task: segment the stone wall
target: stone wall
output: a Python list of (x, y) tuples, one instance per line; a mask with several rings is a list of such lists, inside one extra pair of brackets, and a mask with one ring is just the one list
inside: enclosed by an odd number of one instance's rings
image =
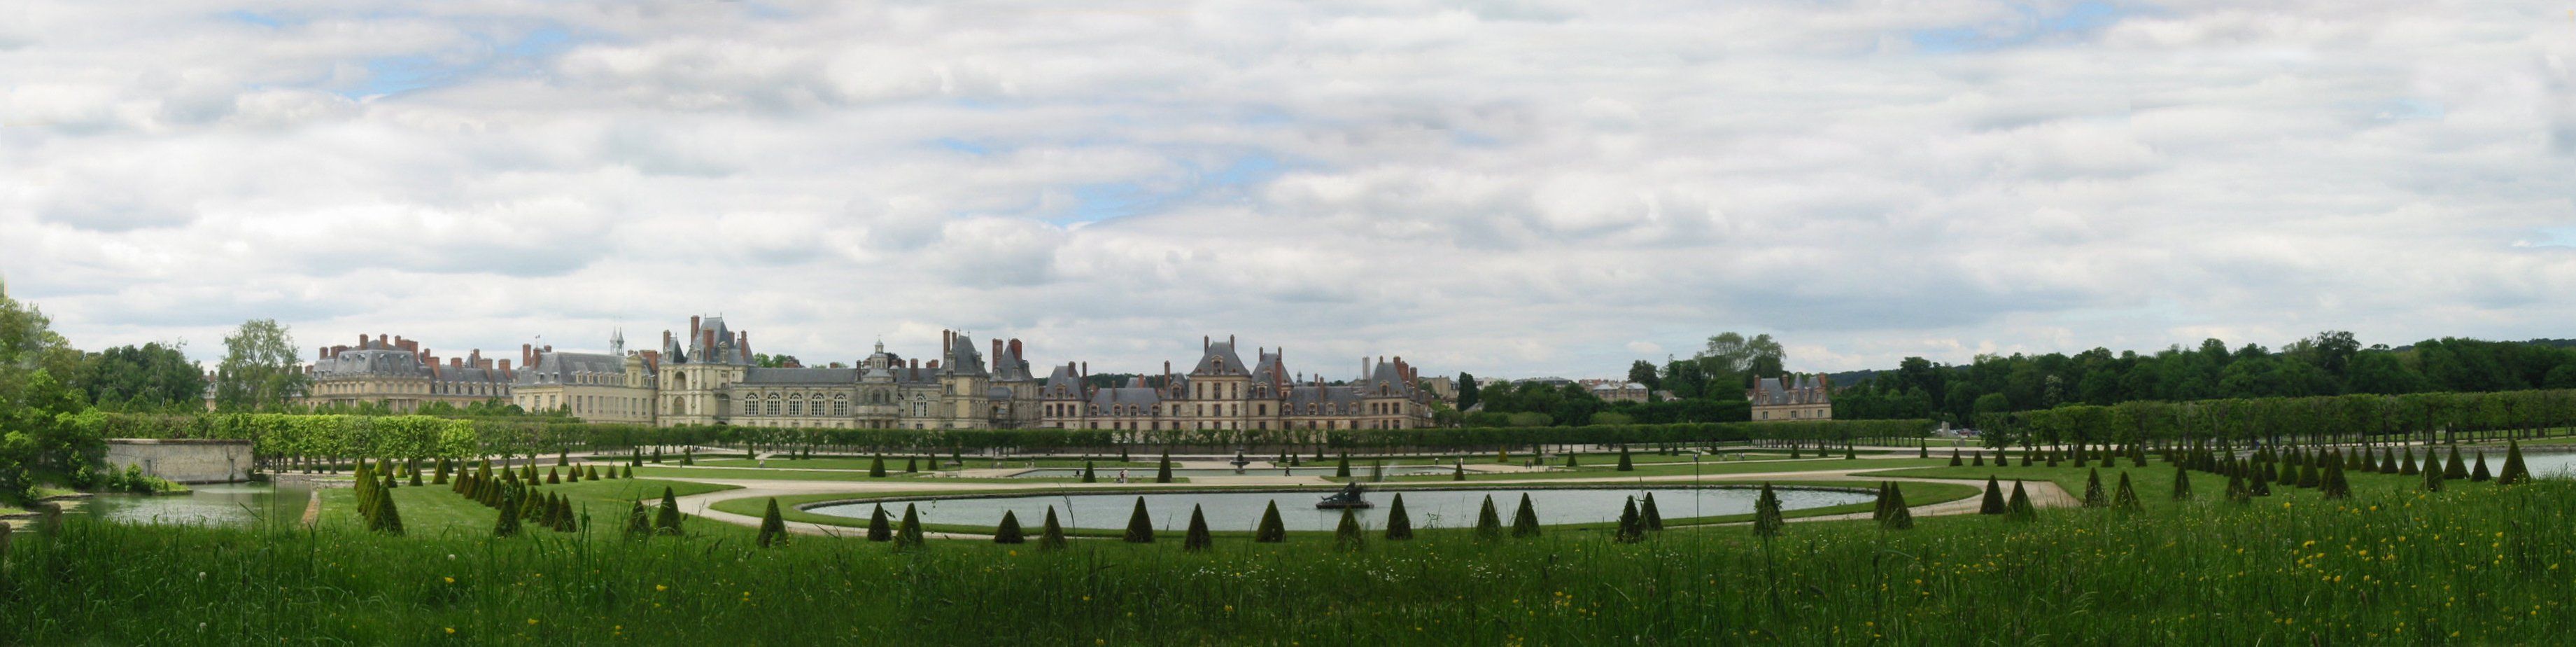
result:
[(130, 465), (141, 465), (145, 474), (185, 484), (237, 482), (246, 480), (253, 465), (252, 442), (246, 440), (149, 439), (108, 439), (105, 461), (111, 468), (121, 471)]

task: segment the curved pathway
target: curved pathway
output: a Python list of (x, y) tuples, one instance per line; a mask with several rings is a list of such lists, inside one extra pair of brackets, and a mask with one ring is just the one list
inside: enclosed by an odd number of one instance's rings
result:
[[(946, 483), (931, 481), (809, 481), (666, 477), (660, 479), (737, 486), (733, 489), (679, 497), (675, 500), (682, 512), (716, 521), (757, 527), (761, 518), (716, 510), (711, 505), (724, 500), (818, 494), (849, 494), (852, 498), (912, 492), (952, 491), (967, 488), (980, 490), (1185, 489), (1232, 485), (1299, 486), (1332, 484), (1317, 477), (1246, 477), (1204, 477), (1201, 482), (1165, 484), (1147, 483)], [(1688, 475), (1621, 477), (1495, 480), (1473, 481), (1476, 485), (1506, 487), (1516, 485), (1697, 482), (1709, 484), (1740, 484), (1764, 481), (1851, 481), (1856, 485), (1881, 481), (1898, 481), (1983, 486), (1983, 480), (1868, 476), (1868, 472), (1890, 468), (1842, 469), (1746, 473), (1696, 477)], [(2076, 507), (2078, 500), (2052, 481), (2023, 481), (2035, 507)], [(1982, 504), (1979, 495), (1960, 499), (1915, 506), (1908, 509), (1916, 517), (1975, 514)], [(842, 536), (865, 532), (860, 528), (790, 521), (785, 524), (790, 533)], [(1867, 519), (1868, 512), (1787, 519), (1792, 522)], [(929, 533), (933, 538), (981, 538), (987, 535)]]

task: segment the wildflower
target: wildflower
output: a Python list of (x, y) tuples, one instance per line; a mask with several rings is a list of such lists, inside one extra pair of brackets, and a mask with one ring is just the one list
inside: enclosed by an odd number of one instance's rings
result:
[(445, 627), (444, 629), (445, 633), (450, 634), (454, 634), (456, 630), (452, 627)]
[(448, 584), (453, 584), (455, 581), (453, 577), (443, 577), (444, 582)]

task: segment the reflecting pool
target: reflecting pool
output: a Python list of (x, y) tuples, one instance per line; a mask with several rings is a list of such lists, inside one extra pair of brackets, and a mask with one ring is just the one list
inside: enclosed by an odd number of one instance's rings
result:
[[(1058, 510), (1060, 523), (1071, 528), (1124, 529), (1138, 496), (1142, 496), (1157, 530), (1185, 530), (1193, 505), (1202, 506), (1211, 530), (1252, 531), (1269, 503), (1276, 501), (1288, 530), (1330, 530), (1339, 523), (1340, 510), (1317, 510), (1312, 505), (1330, 491), (1295, 492), (1226, 492), (1058, 495), (936, 499), (886, 503), (889, 514), (899, 517), (906, 503), (917, 506), (924, 522), (988, 526), (997, 524), (1005, 511), (1015, 512), (1024, 527), (1035, 533), (1050, 505)], [(1660, 514), (1667, 519), (1751, 513), (1758, 489), (1661, 487), (1640, 489), (1466, 489), (1370, 491), (1365, 497), (1377, 507), (1358, 511), (1364, 526), (1383, 528), (1395, 495), (1401, 493), (1414, 528), (1473, 526), (1484, 498), (1491, 495), (1504, 522), (1508, 524), (1523, 493), (1529, 494), (1542, 525), (1616, 521), (1625, 499), (1653, 492)], [(1785, 510), (1870, 502), (1875, 496), (1867, 492), (1776, 489)], [(876, 503), (853, 503), (810, 508), (809, 512), (864, 519), (873, 513)]]

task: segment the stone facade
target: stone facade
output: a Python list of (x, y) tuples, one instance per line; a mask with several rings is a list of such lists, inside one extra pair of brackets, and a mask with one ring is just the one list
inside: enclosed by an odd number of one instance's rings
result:
[(853, 368), (768, 368), (753, 366), (748, 333), (730, 330), (720, 318), (693, 318), (687, 346), (666, 332), (656, 402), (666, 407), (656, 415), (655, 424), (726, 424), (746, 426), (801, 428), (972, 429), (1025, 427), (1035, 420), (1037, 383), (1030, 375), (1019, 340), (993, 341), (989, 359), (966, 334), (943, 332), (939, 356), (926, 363), (889, 352), (880, 341), (873, 354)]
[(1756, 421), (1813, 420), (1831, 420), (1830, 381), (1821, 375), (1796, 376), (1794, 384), (1789, 376), (1774, 378), (1757, 378), (1753, 389), (1748, 390), (1747, 396), (1751, 406), (1751, 420)]
[(478, 348), (463, 358), (449, 358), (443, 366), (436, 355), (413, 340), (379, 335), (372, 339), (361, 335), (356, 346), (320, 347), (315, 364), (306, 367), (312, 382), (303, 403), (315, 407), (341, 407), (375, 404), (397, 413), (410, 413), (431, 402), (445, 402), (459, 407), (488, 400), (510, 400), (513, 377), (510, 360), (494, 361), (481, 356)]
[(1401, 429), (1430, 426), (1432, 393), (1418, 387), (1420, 375), (1399, 357), (1391, 361), (1362, 359), (1359, 376), (1341, 385), (1328, 384), (1320, 374), (1310, 377), (1290, 373), (1284, 362), (1284, 352), (1256, 348), (1257, 363), (1243, 362), (1231, 337), (1225, 343), (1203, 338), (1202, 357), (1187, 374), (1175, 374), (1167, 362), (1160, 380), (1131, 378), (1124, 386), (1086, 387), (1087, 368), (1077, 363), (1056, 367), (1039, 393), (1039, 426), (1066, 429), (1164, 430)]
[(521, 366), (511, 386), (512, 402), (527, 411), (563, 410), (585, 421), (646, 424), (655, 422), (655, 368), (652, 353), (626, 353), (621, 331), (610, 338), (610, 351), (605, 354), (555, 351), (552, 347), (522, 346)]

